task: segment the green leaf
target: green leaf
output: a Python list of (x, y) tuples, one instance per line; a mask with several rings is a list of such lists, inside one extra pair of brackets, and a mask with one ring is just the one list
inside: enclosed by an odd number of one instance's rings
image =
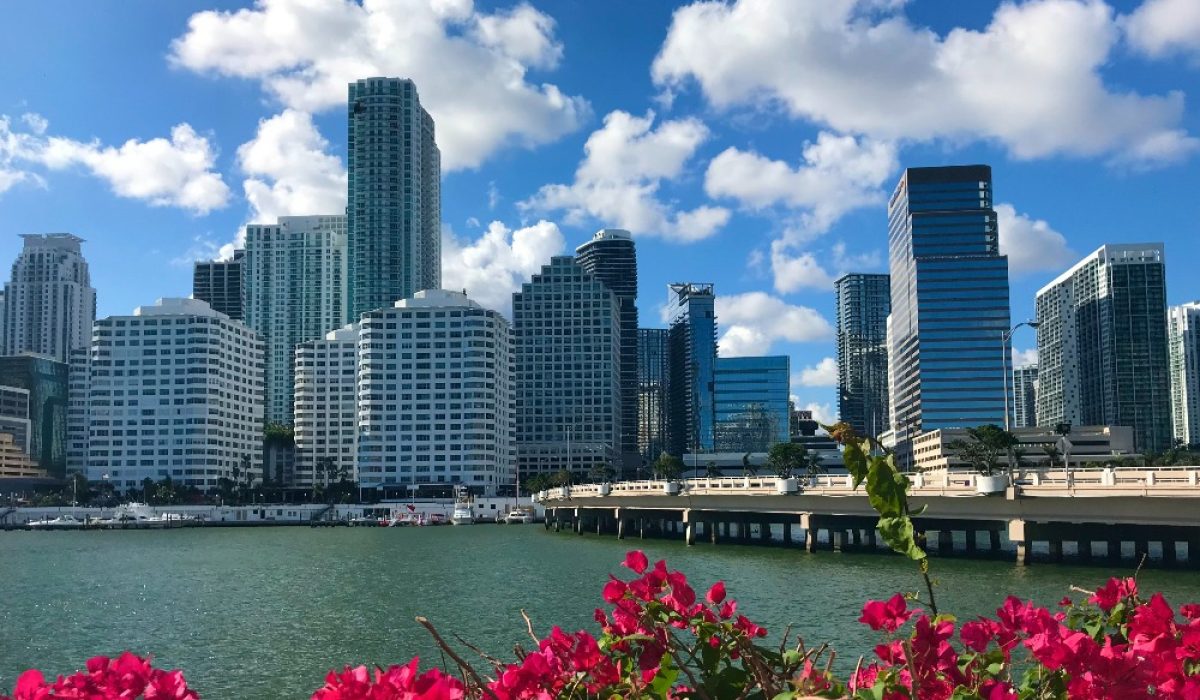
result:
[(921, 561), (927, 559), (927, 554), (917, 544), (912, 522), (909, 518), (903, 516), (899, 517), (880, 517), (877, 528), (886, 543), (895, 551), (904, 555), (916, 561)]
[(649, 684), (648, 687), (656, 697), (666, 697), (675, 684), (676, 680), (679, 675), (679, 671), (673, 666), (671, 657), (669, 653), (665, 653), (662, 658), (658, 672)]
[(853, 489), (857, 489), (867, 477), (868, 471), (867, 457), (863, 442), (855, 440), (846, 443), (843, 455), (843, 462), (853, 479)]
[(905, 490), (907, 485), (906, 481), (884, 458), (871, 458), (867, 480), (867, 492), (872, 507), (883, 517), (900, 517), (905, 515), (907, 502)]

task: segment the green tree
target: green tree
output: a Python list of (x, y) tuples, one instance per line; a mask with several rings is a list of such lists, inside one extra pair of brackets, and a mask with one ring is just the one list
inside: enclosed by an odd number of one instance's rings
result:
[(1045, 444), (1042, 448), (1048, 460), (1049, 466), (1053, 467), (1057, 465), (1061, 457), (1061, 452), (1055, 444), (1051, 443), (1049, 444)]
[(595, 482), (609, 482), (615, 477), (616, 473), (615, 469), (606, 464), (598, 464), (593, 466), (589, 472), (590, 479)]
[(976, 427), (967, 429), (969, 439), (952, 441), (946, 445), (948, 449), (956, 453), (971, 465), (974, 470), (983, 475), (991, 476), (1001, 469), (1000, 457), (1008, 455), (1010, 450), (1019, 443), (1013, 434), (994, 424), (986, 424)]
[(707, 478), (719, 478), (723, 476), (722, 470), (717, 466), (716, 462), (710, 460), (707, 464), (705, 474)]
[(750, 477), (757, 477), (757, 465), (752, 464), (750, 457), (751, 453), (745, 453), (742, 459), (742, 463), (744, 475)]
[(780, 442), (772, 446), (768, 454), (766, 465), (780, 478), (785, 479), (791, 478), (802, 472), (807, 472), (810, 462), (807, 449), (802, 443)]
[(684, 463), (680, 458), (669, 454), (664, 451), (655, 462), (652, 466), (652, 471), (657, 478), (664, 480), (671, 480), (678, 479), (684, 470)]

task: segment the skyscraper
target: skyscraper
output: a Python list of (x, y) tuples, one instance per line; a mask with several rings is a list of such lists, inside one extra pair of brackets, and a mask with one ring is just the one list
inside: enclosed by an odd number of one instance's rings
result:
[(600, 465), (615, 466), (620, 455), (621, 403), (620, 379), (621, 359), (620, 307), (616, 294), (605, 284), (588, 273), (570, 256), (556, 256), (513, 295), (513, 323), (515, 366), (515, 394), (517, 461), (522, 476), (566, 469), (579, 476)]
[(68, 361), (71, 350), (85, 346), (90, 342), (96, 313), (96, 291), (91, 287), (88, 265), (81, 252), (82, 239), (70, 233), (52, 234), (25, 234), (23, 251), (12, 266), (11, 279), (5, 289), (3, 326), (3, 355), (15, 355), (28, 352), (51, 357), (64, 364)]
[(1012, 385), (1013, 395), (1013, 415), (1011, 424), (1012, 428), (1033, 427), (1038, 426), (1036, 411), (1036, 402), (1038, 379), (1038, 364), (1029, 364), (1014, 369)]
[(898, 183), (888, 205), (891, 302), (889, 369), (893, 379), (894, 431), (902, 462), (906, 461), (909, 441), (919, 432), (942, 428), (1004, 423), (1005, 387), (1008, 362), (1002, 340), (1010, 325), (1008, 270), (1007, 256), (1000, 255), (996, 213), (993, 208), (992, 176), (989, 165), (907, 168)]
[(28, 390), (28, 416), (30, 423), (29, 456), (52, 477), (62, 478), (66, 474), (67, 458), (67, 442), (68, 364), (43, 356), (31, 354), (0, 357), (0, 386)]
[(303, 486), (317, 485), (327, 478), (331, 483), (337, 481), (337, 474), (347, 474), (353, 481), (358, 482), (357, 467), (357, 384), (359, 357), (359, 324), (351, 324), (325, 334), (323, 338), (299, 343), (296, 348), (294, 433), (296, 450), (294, 485)]
[(233, 251), (233, 257), (228, 260), (196, 261), (194, 265), (193, 280), (193, 298), (207, 302), (213, 310), (224, 314), (234, 320), (243, 320), (243, 259), (245, 251), (240, 249)]
[(88, 428), (86, 468), (89, 480), (110, 482), (118, 492), (140, 487), (144, 479), (160, 480), (169, 477), (176, 483), (214, 491), (222, 478), (252, 483), (261, 479), (262, 435), (263, 344), (258, 335), (239, 321), (234, 321), (197, 299), (165, 298), (150, 306), (140, 307), (131, 315), (109, 317), (98, 321), (91, 347), (87, 394)]
[(346, 321), (355, 322), (366, 311), (391, 307), (395, 301), (413, 296), (419, 290), (440, 288), (440, 153), (435, 141), (433, 118), (421, 106), (415, 84), (407, 79), (372, 77), (349, 84), (348, 117), (348, 201), (347, 205), (349, 306)]
[(668, 339), (669, 365), (668, 393), (668, 451), (675, 456), (713, 450), (715, 421), (715, 374), (717, 354), (717, 327), (714, 286), (710, 283), (677, 283), (670, 285)]
[(639, 328), (637, 357), (638, 369), (638, 444), (642, 467), (653, 463), (666, 448), (667, 427), (668, 333), (666, 329), (652, 328)]
[(1107, 425), (1132, 426), (1136, 448), (1143, 452), (1158, 452), (1170, 447), (1172, 433), (1164, 253), (1162, 243), (1105, 244), (1038, 291), (1036, 298), (1039, 375), (1037, 410), (1039, 424)]
[(890, 279), (888, 275), (855, 273), (842, 276), (835, 282), (839, 405), (839, 419), (848, 423), (862, 435), (879, 436), (890, 428), (889, 413), (887, 318), (890, 311)]
[(601, 229), (590, 240), (576, 248), (576, 260), (583, 269), (609, 287), (617, 296), (621, 329), (621, 355), (620, 378), (622, 407), (620, 444), (622, 468), (626, 474), (640, 463), (638, 444), (638, 311), (636, 304), (637, 290), (637, 269), (635, 245), (630, 232), (619, 229)]
[(790, 362), (788, 356), (743, 357), (719, 357), (716, 362), (714, 390), (715, 420), (715, 452), (767, 452), (774, 444), (790, 442)]
[(1168, 323), (1169, 338), (1168, 342), (1173, 438), (1191, 446), (1200, 445), (1200, 300), (1170, 308)]
[(296, 345), (302, 342), (322, 338), (324, 334), (341, 326), (346, 313), (346, 287), (347, 247), (345, 219), (342, 215), (280, 217), (276, 225), (247, 225), (245, 254), (242, 262), (244, 282), (245, 323), (261, 335), (266, 347), (266, 421), (289, 425), (293, 422), (294, 367)]

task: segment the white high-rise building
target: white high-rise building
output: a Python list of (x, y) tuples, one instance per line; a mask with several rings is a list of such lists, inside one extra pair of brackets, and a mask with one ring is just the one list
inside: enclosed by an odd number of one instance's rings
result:
[(88, 360), (90, 378), (87, 389), (87, 475), (90, 480), (107, 480), (118, 492), (140, 487), (143, 479), (161, 480), (169, 476), (175, 483), (215, 490), (221, 477), (253, 483), (261, 478), (262, 435), (263, 343), (256, 332), (218, 312), (201, 300), (166, 298), (151, 306), (139, 307), (130, 316), (113, 316), (97, 321)]
[(295, 382), (295, 430), (296, 460), (293, 486), (303, 486), (337, 482), (339, 472), (356, 481), (357, 407), (357, 382), (359, 329), (355, 323), (326, 334), (324, 338), (301, 343), (296, 347)]
[(87, 473), (90, 422), (91, 350), (90, 346), (73, 350), (70, 355), (68, 368), (66, 444), (66, 465), (68, 473)]
[(1200, 301), (1194, 301), (1170, 308), (1168, 314), (1168, 341), (1173, 438), (1187, 445), (1200, 444)]
[(293, 421), (294, 362), (296, 344), (320, 338), (343, 325), (346, 311), (347, 250), (346, 219), (344, 215), (280, 217), (276, 225), (247, 225), (245, 252), (241, 263), (243, 271), (243, 296), (245, 324), (262, 334), (266, 349), (266, 421), (288, 425)]
[(4, 291), (2, 346), (1, 355), (33, 353), (51, 357), (60, 362), (68, 362), (70, 350), (88, 346), (96, 313), (96, 291), (91, 287), (88, 266), (80, 251), (83, 239), (68, 233), (23, 235), (24, 245), (22, 252), (12, 266), (11, 278)]
[(509, 322), (498, 312), (484, 308), (461, 293), (442, 290), (424, 290), (389, 307), (364, 313), (360, 325), (358, 365), (358, 472), (360, 485), (381, 488), (386, 496), (412, 485), (464, 484), (481, 494), (489, 495), (514, 482), (513, 365)]

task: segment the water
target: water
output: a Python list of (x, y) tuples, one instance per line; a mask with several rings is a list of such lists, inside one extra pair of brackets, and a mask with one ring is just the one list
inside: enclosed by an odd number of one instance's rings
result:
[[(436, 664), (441, 657), (413, 617), (425, 614), (449, 640), (454, 632), (488, 651), (508, 659), (513, 644), (527, 639), (519, 611), (526, 608), (541, 634), (552, 624), (595, 630), (591, 615), (607, 574), (620, 572), (625, 549), (637, 547), (687, 573), (698, 589), (722, 578), (747, 615), (778, 634), (789, 622), (811, 642), (832, 641), (850, 665), (878, 639), (856, 621), (863, 601), (920, 586), (914, 566), (900, 557), (823, 553), (809, 555), (800, 550), (730, 545), (684, 547), (683, 543), (548, 533), (539, 526), (481, 526), (466, 528), (204, 528), (158, 531), (0, 532), (0, 689), (10, 689), (19, 671), (34, 665), (52, 674), (78, 670), (90, 655), (128, 650), (153, 653), (158, 666), (182, 668), (191, 685), (207, 698), (303, 698), (320, 685), (327, 670), (347, 663), (388, 664), (406, 661), (415, 653)], [(1039, 565), (1023, 568), (1004, 562), (934, 560), (940, 606), (961, 616), (991, 613), (1009, 591), (1050, 605), (1063, 596), (1071, 584), (1093, 587), (1115, 572), (1109, 569)], [(1142, 587), (1163, 590), (1174, 603), (1200, 600), (1200, 577), (1193, 572), (1144, 571)]]

